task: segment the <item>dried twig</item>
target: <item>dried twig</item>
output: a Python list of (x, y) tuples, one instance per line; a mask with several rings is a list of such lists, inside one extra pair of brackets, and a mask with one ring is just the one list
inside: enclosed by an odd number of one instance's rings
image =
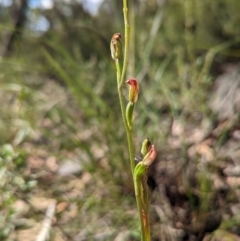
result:
[(56, 203), (54, 202), (50, 204), (49, 205), (46, 212), (45, 218), (43, 222), (42, 228), (36, 239), (36, 241), (46, 241), (49, 237), (49, 231), (51, 227), (52, 219), (55, 212)]

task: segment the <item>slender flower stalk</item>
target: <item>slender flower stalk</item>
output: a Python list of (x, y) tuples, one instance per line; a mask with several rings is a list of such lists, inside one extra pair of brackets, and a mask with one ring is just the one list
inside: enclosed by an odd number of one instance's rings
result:
[[(124, 59), (122, 72), (121, 79), (121, 86), (123, 83), (125, 78), (127, 65), (128, 61), (129, 50), (130, 34), (130, 27), (128, 17), (128, 5), (127, 0), (123, 0), (123, 10), (124, 20), (125, 36), (125, 40), (124, 55)], [(134, 156), (133, 159), (134, 161)]]

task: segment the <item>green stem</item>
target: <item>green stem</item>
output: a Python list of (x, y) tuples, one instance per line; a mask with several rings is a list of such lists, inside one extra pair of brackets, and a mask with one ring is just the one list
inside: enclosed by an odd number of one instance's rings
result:
[(143, 176), (141, 181), (143, 192), (143, 202), (144, 206), (145, 220), (145, 225), (143, 230), (145, 239), (147, 241), (151, 241), (150, 232), (149, 212), (150, 205), (149, 200), (148, 189), (147, 182), (148, 172), (147, 170), (144, 176)]
[(150, 233), (149, 216), (149, 205), (148, 192), (147, 181), (148, 169), (149, 168), (144, 165), (139, 165), (142, 163), (139, 163), (136, 167), (134, 173), (134, 181), (135, 191), (137, 203), (141, 226), (142, 241), (151, 241)]
[(125, 113), (126, 107), (124, 102), (124, 98), (123, 94), (122, 89), (123, 86), (121, 82), (122, 70), (121, 65), (118, 59), (115, 62), (117, 71), (117, 75), (118, 91), (120, 105), (121, 111), (122, 116), (125, 128), (127, 134), (128, 146), (130, 158), (131, 168), (132, 174), (133, 176), (135, 166), (134, 155), (134, 149), (133, 142), (132, 131), (127, 124), (127, 121)]
[(126, 71), (128, 59), (129, 49), (130, 30), (130, 28), (128, 18), (128, 13), (127, 0), (123, 0), (123, 11), (124, 19), (125, 33), (125, 37), (124, 54), (124, 59), (122, 72), (121, 76), (121, 80), (120, 83), (123, 84), (125, 75), (126, 75)]
[(134, 178), (134, 182), (135, 192), (137, 204), (139, 216), (140, 220), (141, 228), (142, 241), (146, 241), (148, 240), (144, 237), (146, 236), (145, 233), (144, 216), (144, 212), (142, 196), (142, 189), (141, 182), (140, 178), (138, 178), (135, 174)]
[[(125, 78), (127, 65), (129, 52), (129, 46), (130, 32), (130, 28), (128, 18), (128, 13), (127, 0), (123, 0), (123, 13), (124, 17), (125, 35), (124, 56), (123, 66), (121, 75), (120, 86), (122, 86)], [(130, 159), (132, 174), (133, 176), (135, 165), (134, 154), (133, 139), (132, 134), (132, 130), (130, 130), (127, 124), (127, 123), (125, 115), (125, 109), (123, 109), (122, 112), (124, 116), (125, 122), (125, 127), (127, 134)]]
[[(118, 58), (117, 60), (116, 58), (115, 62), (117, 73), (117, 77), (118, 91), (119, 93), (119, 88), (123, 87), (122, 86), (120, 83), (121, 79), (122, 67)], [(121, 92), (121, 89), (120, 90)]]

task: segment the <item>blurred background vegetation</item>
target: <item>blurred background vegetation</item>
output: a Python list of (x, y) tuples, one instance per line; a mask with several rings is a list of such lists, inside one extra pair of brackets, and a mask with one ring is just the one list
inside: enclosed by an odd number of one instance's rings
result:
[[(97, 9), (94, 2), (72, 0), (66, 1), (56, 0), (48, 1), (48, 6), (36, 4), (35, 0), (0, 1), (0, 117), (0, 183), (1, 187), (0, 208), (0, 240), (35, 240), (49, 202), (56, 199), (56, 215), (51, 232), (51, 240), (140, 240), (138, 222), (127, 151), (126, 138), (120, 114), (116, 86), (115, 67), (110, 55), (109, 42), (113, 33), (124, 31), (121, 1), (103, 0)], [(144, 138), (149, 137), (163, 155), (173, 149), (177, 152), (176, 164), (183, 167), (190, 144), (186, 140), (188, 134), (187, 130), (202, 127), (202, 132), (219, 121), (208, 104), (216, 77), (224, 71), (224, 65), (238, 63), (240, 56), (240, 27), (240, 0), (200, 0), (144, 0), (129, 1), (129, 14), (131, 26), (131, 47), (127, 77), (135, 77), (140, 81), (141, 91), (136, 113), (135, 141), (137, 154), (140, 150), (140, 144)], [(175, 124), (180, 122), (184, 130), (179, 138), (179, 144), (169, 141)], [(154, 240), (160, 240), (162, 218), (154, 221)], [(231, 224), (225, 224), (227, 230), (240, 220), (231, 220)], [(216, 142), (216, 146), (222, 145), (222, 139)], [(160, 204), (157, 198), (155, 204)]]

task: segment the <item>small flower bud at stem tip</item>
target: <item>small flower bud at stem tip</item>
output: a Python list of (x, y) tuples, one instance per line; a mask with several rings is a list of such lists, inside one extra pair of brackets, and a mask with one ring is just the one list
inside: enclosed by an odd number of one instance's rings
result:
[(119, 33), (115, 33), (112, 37), (110, 44), (111, 56), (113, 60), (116, 60), (121, 58), (122, 54), (122, 46), (120, 41), (121, 37), (121, 34)]
[(129, 79), (125, 82), (129, 85), (130, 85), (129, 92), (129, 102), (136, 103), (136, 102), (138, 98), (139, 89), (139, 85), (137, 80), (133, 78)]

